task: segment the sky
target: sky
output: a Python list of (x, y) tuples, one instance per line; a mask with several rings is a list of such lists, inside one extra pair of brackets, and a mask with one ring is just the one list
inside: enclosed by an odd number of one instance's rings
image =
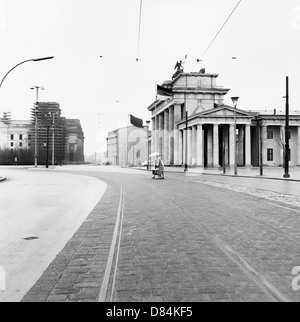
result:
[[(232, 106), (230, 96), (240, 96), (238, 107), (247, 110), (285, 109), (285, 82), (288, 75), (290, 82), (290, 110), (300, 110), (300, 0), (273, 1), (269, 0), (242, 0), (234, 13), (204, 56), (204, 52), (239, 1), (235, 0), (142, 0), (140, 42), (138, 37), (141, 0), (0, 0), (0, 80), (15, 65), (27, 59), (54, 56), (53, 60), (24, 63), (9, 74), (0, 90), (0, 113), (11, 111), (13, 119), (23, 120), (30, 118), (30, 110), (35, 100), (35, 92), (29, 89), (33, 86), (42, 86), (46, 89), (39, 92), (39, 101), (59, 102), (64, 117), (80, 119), (85, 135), (85, 155), (104, 151), (108, 132), (128, 124), (128, 113), (147, 121), (152, 118), (147, 108), (155, 99), (155, 83), (161, 84), (172, 77), (176, 62), (186, 57), (185, 72), (196, 72), (205, 67), (206, 72), (219, 74), (217, 84), (231, 90), (225, 97), (225, 103)], [(197, 64), (197, 58), (203, 60)]]

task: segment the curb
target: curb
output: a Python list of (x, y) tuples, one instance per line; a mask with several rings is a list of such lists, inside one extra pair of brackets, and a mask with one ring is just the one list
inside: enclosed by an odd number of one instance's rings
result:
[(202, 173), (199, 175), (210, 175), (215, 176), (232, 177), (246, 178), (257, 179), (265, 179), (272, 180), (283, 181), (300, 182), (300, 180), (299, 179), (283, 178), (272, 177), (264, 176), (257, 175), (257, 176), (238, 175), (226, 174), (222, 174), (206, 173)]
[[(217, 173), (203, 172), (199, 173), (201, 172), (188, 171), (187, 173), (190, 173), (199, 175), (209, 175), (214, 176), (231, 177), (242, 178), (261, 179), (274, 180), (281, 181), (300, 182), (300, 179), (285, 178), (273, 177), (263, 175), (263, 176), (258, 175), (254, 176), (248, 175), (240, 175)], [(174, 173), (178, 173), (187, 174), (182, 170), (183, 171), (170, 170), (169, 171), (167, 167), (165, 167), (165, 172)], [(132, 168), (134, 169), (144, 171), (152, 171), (148, 169), (137, 168)]]

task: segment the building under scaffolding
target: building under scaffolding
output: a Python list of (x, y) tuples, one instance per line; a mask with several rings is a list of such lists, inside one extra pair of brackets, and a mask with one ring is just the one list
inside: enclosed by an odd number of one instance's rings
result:
[[(38, 165), (45, 165), (48, 158), (48, 164), (52, 164), (53, 160), (55, 165), (61, 165), (69, 163), (80, 163), (84, 162), (84, 134), (79, 120), (67, 119), (61, 116), (61, 112), (60, 105), (55, 102), (40, 102), (31, 109), (31, 120), (21, 121), (12, 120), (10, 113), (5, 113), (0, 120), (0, 164), (33, 164), (34, 160), (35, 142), (37, 141), (37, 151)], [(34, 138), (37, 132), (37, 140)], [(37, 130), (36, 127), (36, 117), (37, 119)]]

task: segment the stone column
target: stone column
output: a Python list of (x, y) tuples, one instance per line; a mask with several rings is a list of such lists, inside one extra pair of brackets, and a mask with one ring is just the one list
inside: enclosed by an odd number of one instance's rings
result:
[(219, 167), (219, 131), (218, 124), (214, 124), (213, 127), (213, 166), (215, 167)]
[(181, 105), (177, 104), (175, 104), (174, 107), (174, 165), (182, 165), (182, 159), (180, 156), (181, 151), (182, 148), (179, 147), (179, 130), (177, 124), (181, 119)]
[(171, 142), (174, 137), (174, 107), (170, 107), (169, 112), (169, 158), (170, 164), (174, 164), (174, 145), (172, 148), (171, 143)]
[(163, 159), (165, 164), (168, 165), (170, 164), (169, 157), (169, 113), (168, 109), (164, 111), (164, 142)]
[(196, 164), (197, 166), (201, 166), (202, 167), (204, 163), (203, 160), (203, 127), (202, 125), (198, 125), (197, 127), (196, 138), (196, 159), (197, 157)]
[(233, 167), (234, 167), (235, 155), (235, 150), (234, 146), (235, 142), (235, 138), (234, 137), (236, 134), (234, 130), (234, 125), (232, 124), (231, 123), (230, 128), (229, 142), (230, 148), (230, 166)]
[(187, 139), (186, 141), (187, 130), (183, 130), (183, 134), (182, 138), (183, 136), (182, 149), (182, 156), (183, 166), (186, 162), (187, 164), (186, 155), (186, 143)]
[(298, 156), (297, 165), (300, 165), (300, 126), (298, 126), (298, 140), (297, 144), (298, 148)]
[(197, 150), (196, 138), (197, 140), (196, 135), (197, 126), (193, 126), (192, 129), (192, 165), (195, 166), (196, 166), (197, 162), (196, 155), (197, 153), (196, 148)]
[(177, 165), (183, 165), (183, 146), (184, 148), (183, 141), (183, 133), (182, 129), (180, 132), (178, 129), (178, 145), (179, 149), (178, 154), (178, 161)]
[(156, 120), (154, 116), (152, 119), (152, 125), (151, 142), (151, 153), (155, 152), (156, 148)]
[(162, 111), (159, 115), (159, 151), (156, 151), (163, 155), (164, 151), (164, 114)]
[(267, 165), (267, 144), (266, 146), (267, 138), (267, 126), (262, 126), (261, 130), (262, 132), (261, 131), (262, 135), (261, 133), (262, 141), (262, 159), (263, 165)]
[(188, 127), (187, 133), (188, 137), (188, 158), (187, 162), (188, 166), (191, 166), (192, 164), (192, 146), (193, 148), (192, 143), (192, 127)]
[(159, 152), (159, 131), (160, 133), (159, 128), (159, 115), (156, 115), (156, 130), (155, 137), (156, 135), (155, 144), (155, 148), (156, 150), (152, 152), (156, 153)]
[(246, 161), (246, 167), (250, 167), (251, 165), (251, 127), (250, 125), (246, 125), (245, 128), (245, 137), (246, 135), (245, 141)]

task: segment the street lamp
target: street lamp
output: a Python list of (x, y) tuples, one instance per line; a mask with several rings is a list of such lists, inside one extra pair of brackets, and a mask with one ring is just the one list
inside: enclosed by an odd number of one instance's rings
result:
[[(55, 151), (55, 114), (56, 116), (57, 112), (50, 112), (45, 116), (50, 116), (50, 117), (52, 116), (53, 117), (52, 122), (52, 166), (54, 166), (54, 161), (55, 157), (54, 159)], [(47, 133), (47, 143), (48, 141), (48, 131)], [(48, 127), (47, 126), (49, 132), (49, 125)], [(48, 152), (48, 147), (47, 148), (47, 154)], [(47, 159), (48, 161), (48, 157), (47, 155)], [(48, 145), (48, 143), (46, 144)]]
[(37, 62), (47, 60), (53, 59), (55, 57), (53, 56), (49, 56), (51, 57), (38, 58), (34, 59), (30, 59), (23, 61), (20, 63), (16, 65), (11, 69), (7, 72), (7, 73), (3, 78), (0, 84), (0, 89), (4, 81), (8, 75), (9, 73), (22, 64), (26, 63), (27, 62), (32, 62), (30, 61)]
[(290, 148), (289, 140), (290, 140), (289, 121), (289, 78), (287, 75), (286, 80), (286, 106), (285, 125), (285, 145), (284, 149), (285, 153), (285, 158), (284, 162), (285, 166), (285, 172), (283, 176), (285, 178), (290, 178), (289, 169)]
[(46, 151), (46, 168), (49, 168), (49, 125), (47, 125), (47, 136)]
[(149, 168), (149, 127), (150, 121), (146, 121), (147, 127), (147, 171)]
[[(51, 56), (47, 57), (39, 58), (25, 60), (19, 63), (9, 70), (3, 78), (0, 84), (0, 90), (2, 86), (4, 81), (9, 74), (11, 72), (16, 68), (21, 65), (27, 62), (32, 62), (30, 61), (36, 62), (53, 59), (54, 57), (55, 56)], [(37, 120), (38, 100), (36, 100), (35, 109), (35, 131), (36, 133), (35, 138), (36, 142), (35, 149), (35, 167), (37, 167)], [(38, 98), (38, 94), (37, 92), (37, 96)]]
[(185, 159), (184, 172), (188, 172), (188, 159), (187, 161), (188, 157), (188, 113), (186, 110), (186, 119), (185, 124), (186, 122), (186, 127), (185, 132), (186, 130), (185, 145)]
[(45, 88), (41, 86), (34, 86), (29, 89), (34, 90), (36, 90), (36, 101), (34, 105), (35, 109), (34, 114), (35, 112), (35, 152), (34, 156), (35, 162), (35, 167), (37, 167), (37, 162), (38, 152), (37, 141), (38, 123), (38, 114), (39, 102), (38, 104), (39, 96), (39, 90), (45, 90)]
[(238, 104), (239, 97), (233, 97), (231, 98), (233, 103), (234, 109), (234, 154), (235, 158), (234, 163), (234, 174), (237, 175), (237, 139), (236, 135), (237, 127), (236, 120), (236, 116), (237, 102)]
[[(53, 119), (52, 124), (52, 166), (54, 166), (54, 161), (55, 145), (55, 115), (57, 114), (56, 112), (52, 112)], [(50, 114), (51, 116), (51, 113)]]

